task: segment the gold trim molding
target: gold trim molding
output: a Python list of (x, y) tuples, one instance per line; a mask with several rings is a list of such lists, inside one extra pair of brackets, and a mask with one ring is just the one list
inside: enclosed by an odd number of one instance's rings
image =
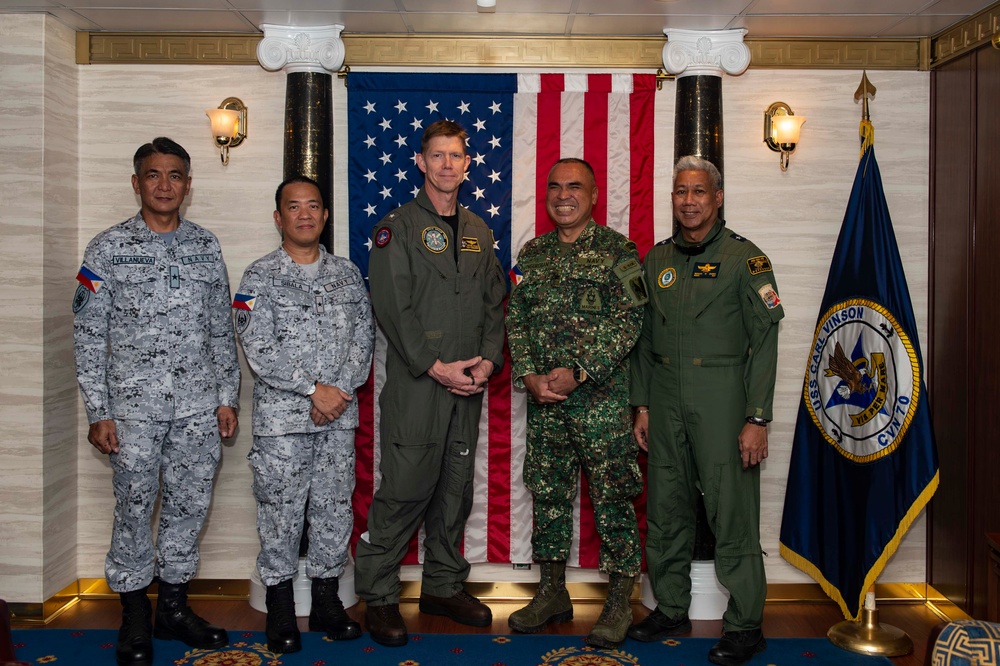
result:
[[(343, 38), (348, 66), (484, 67), (516, 67), (656, 69), (662, 67), (662, 49), (667, 40), (661, 37), (617, 38), (583, 37), (481, 37), (345, 34)], [(256, 48), (261, 38), (259, 34), (196, 33), (192, 34), (79, 32), (77, 36), (77, 64), (168, 64), (257, 65)], [(919, 39), (750, 39), (745, 41), (751, 51), (751, 68), (907, 70), (926, 69), (928, 41)]]
[(932, 37), (930, 49), (930, 67), (935, 68), (953, 59), (978, 48), (1000, 35), (1000, 2), (996, 2), (967, 20), (951, 28)]
[[(66, 587), (50, 599), (41, 603), (9, 603), (13, 627), (42, 627), (82, 600), (117, 599), (118, 595), (110, 590), (103, 578), (82, 578)], [(875, 586), (876, 597), (879, 604), (925, 604), (944, 621), (971, 619), (929, 584), (923, 583), (880, 583)], [(249, 600), (250, 581), (245, 579), (196, 579), (190, 582), (189, 595), (194, 598), (221, 600)], [(514, 583), (466, 582), (466, 590), (487, 602), (520, 602), (530, 599), (535, 591), (535, 583)], [(768, 584), (766, 602), (772, 604), (833, 603), (816, 583), (796, 584)], [(569, 582), (566, 587), (575, 603), (603, 603), (607, 592), (607, 583)], [(420, 581), (402, 581), (401, 599), (405, 602), (417, 602), (420, 594)], [(637, 582), (630, 596), (633, 602), (641, 602), (640, 586)], [(150, 590), (150, 596), (156, 598), (156, 589), (154, 585)]]

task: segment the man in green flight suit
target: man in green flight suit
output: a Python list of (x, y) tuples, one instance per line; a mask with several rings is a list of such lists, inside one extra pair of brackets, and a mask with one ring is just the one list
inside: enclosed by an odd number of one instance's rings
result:
[(658, 244), (645, 256), (644, 271), (650, 290), (640, 341), (633, 352), (631, 402), (635, 406), (634, 435), (639, 446), (649, 452), (646, 555), (649, 574), (658, 606), (645, 620), (630, 628), (629, 636), (643, 642), (691, 631), (687, 613), (691, 600), (690, 570), (695, 533), (695, 501), (697, 492), (703, 492), (709, 524), (717, 540), (715, 561), (717, 578), (731, 593), (723, 621), (723, 637), (709, 652), (709, 661), (726, 666), (740, 665), (767, 647), (761, 629), (766, 587), (759, 532), (760, 464), (767, 456), (767, 425), (771, 417), (777, 353), (778, 323), (783, 314), (770, 261), (752, 242), (726, 228), (718, 213), (723, 201), (720, 174), (713, 164), (695, 156), (682, 157), (674, 166), (673, 213), (680, 231), (672, 238)]
[(472, 507), (474, 466), (483, 393), (489, 376), (503, 363), (503, 302), (507, 284), (494, 250), (492, 233), (483, 220), (457, 204), (458, 191), (471, 160), (466, 151), (467, 133), (456, 123), (444, 120), (432, 123), (424, 132), (417, 162), (426, 179), (416, 199), (391, 212), (375, 226), (369, 272), (372, 306), (388, 342), (385, 384), (380, 396), (380, 484), (368, 513), (368, 530), (358, 542), (356, 553), (356, 593), (366, 601), (366, 623), (373, 640), (387, 646), (403, 646), (408, 640), (406, 626), (399, 612), (399, 566), (413, 534), (423, 521), (425, 529), (423, 574), (419, 610), (473, 626), (488, 626), (493, 621), (490, 609), (462, 588), (471, 567), (460, 550), (465, 524)]
[(581, 159), (569, 158), (558, 161), (548, 173), (547, 210), (557, 230), (532, 240), (521, 249), (517, 262), (524, 279), (515, 287), (508, 304), (507, 324), (515, 384), (530, 392), (524, 483), (534, 496), (533, 557), (542, 564), (538, 591), (528, 606), (509, 615), (509, 626), (516, 631), (533, 633), (552, 623), (571, 620), (574, 612), (565, 585), (565, 569), (573, 535), (572, 516), (580, 465), (587, 475), (597, 529), (601, 539), (599, 570), (609, 575), (608, 595), (602, 614), (588, 636), (588, 644), (614, 649), (623, 643), (632, 618), (630, 596), (641, 562), (641, 546), (632, 499), (642, 490), (636, 449), (630, 434), (629, 381), (629, 353), (638, 337), (647, 296), (635, 245), (624, 236), (594, 222), (590, 214), (598, 196), (592, 167)]

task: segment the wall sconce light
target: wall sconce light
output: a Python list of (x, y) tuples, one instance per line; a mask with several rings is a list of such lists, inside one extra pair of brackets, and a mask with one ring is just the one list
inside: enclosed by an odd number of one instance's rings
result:
[(807, 119), (803, 116), (795, 116), (789, 106), (782, 102), (775, 102), (770, 105), (764, 114), (763, 140), (771, 150), (780, 153), (779, 164), (782, 171), (787, 170), (790, 153), (794, 151), (799, 139), (801, 126)]
[(206, 115), (210, 118), (213, 136), (217, 145), (220, 149), (222, 164), (228, 166), (229, 158), (229, 149), (239, 146), (247, 138), (247, 108), (239, 98), (229, 97), (224, 100), (217, 109), (206, 109)]

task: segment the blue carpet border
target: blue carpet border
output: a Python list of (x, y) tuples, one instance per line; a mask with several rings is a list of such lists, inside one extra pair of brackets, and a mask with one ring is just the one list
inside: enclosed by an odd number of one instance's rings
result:
[[(532, 635), (452, 634), (410, 634), (410, 643), (400, 648), (388, 648), (374, 643), (367, 634), (354, 641), (334, 642), (315, 632), (303, 632), (303, 651), (292, 654), (277, 654), (267, 651), (263, 631), (229, 631), (231, 645), (217, 650), (195, 650), (175, 641), (154, 640), (154, 666), (700, 666), (708, 664), (707, 653), (717, 639), (680, 637), (656, 643), (641, 643), (630, 639), (617, 651), (597, 649), (585, 645), (584, 636), (541, 634)], [(115, 630), (20, 629), (12, 632), (18, 659), (34, 664), (98, 666), (115, 664)], [(748, 662), (748, 666), (890, 666), (891, 661), (883, 657), (871, 657), (841, 650), (824, 638), (768, 638), (768, 649)]]

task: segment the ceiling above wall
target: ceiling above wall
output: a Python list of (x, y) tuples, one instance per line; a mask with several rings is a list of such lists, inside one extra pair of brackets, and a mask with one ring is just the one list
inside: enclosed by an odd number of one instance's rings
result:
[(810, 37), (859, 38), (922, 37), (932, 36), (995, 3), (989, 0), (496, 0), (495, 13), (477, 13), (476, 0), (161, 0), (155, 3), (148, 0), (0, 0), (0, 13), (47, 13), (78, 31), (141, 32), (258, 32), (262, 23), (302, 26), (342, 24), (346, 33), (455, 34), (594, 36), (659, 36), (666, 27), (703, 30), (747, 28), (749, 37)]

